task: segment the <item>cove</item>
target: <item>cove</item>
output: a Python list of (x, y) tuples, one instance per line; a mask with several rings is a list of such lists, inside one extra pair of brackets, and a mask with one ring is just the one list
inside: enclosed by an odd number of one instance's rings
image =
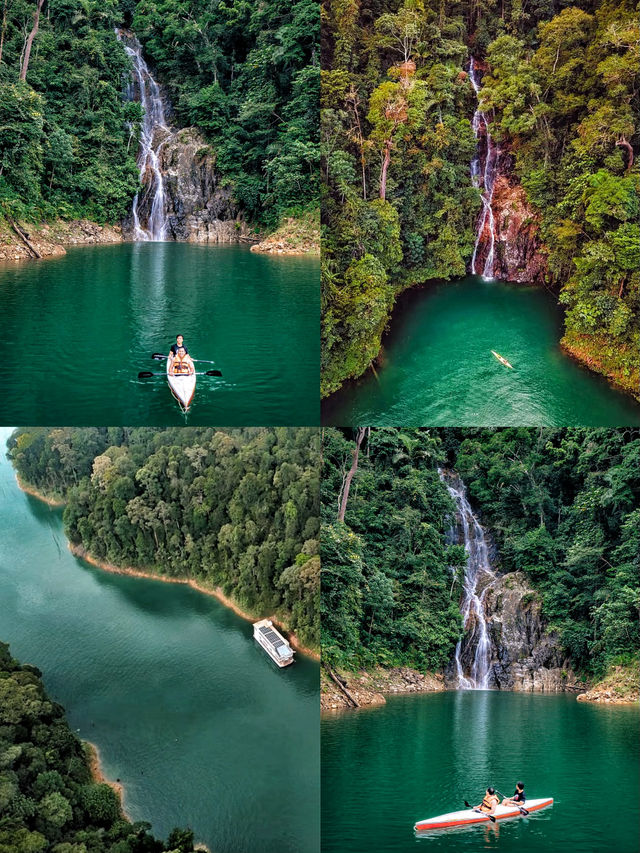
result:
[(74, 557), (68, 552), (59, 511), (21, 492), (4, 452), (7, 429), (0, 431), (0, 640), (10, 643), (13, 656), (40, 667), (49, 696), (64, 705), (71, 728), (99, 747), (105, 775), (124, 784), (124, 807), (132, 819), (150, 821), (155, 835), (165, 837), (173, 826), (192, 826), (196, 837), (216, 853), (258, 850), (268, 853), (317, 853), (319, 849), (319, 666), (314, 660), (297, 653), (295, 665), (280, 671), (253, 641), (251, 625), (213, 598), (184, 586), (106, 573)]
[[(350, 382), (323, 403), (322, 419), (325, 424), (346, 425), (350, 424), (424, 426), (619, 426), (640, 424), (640, 404), (608, 384), (606, 379), (579, 366), (560, 350), (563, 318), (554, 296), (542, 288), (512, 284), (471, 276), (455, 282), (442, 282), (404, 292), (398, 300), (384, 341), (383, 364), (376, 376), (370, 371), (358, 381)], [(513, 370), (506, 368), (491, 354), (494, 349), (513, 365)]]
[[(466, 690), (416, 696), (390, 697), (384, 707), (322, 717), (322, 853), (369, 853), (401, 853), (418, 849), (451, 851), (497, 849), (505, 853), (538, 853), (542, 850), (600, 853), (605, 850), (633, 853), (637, 850), (639, 745), (637, 735), (639, 716), (638, 706), (592, 706), (566, 694), (543, 694)], [(526, 817), (460, 829), (432, 831), (416, 837), (412, 827), (417, 820), (464, 808), (464, 798), (476, 805), (490, 783), (509, 796), (522, 776), (528, 797), (554, 796), (554, 806)]]
[(199, 377), (188, 424), (193, 425), (216, 423), (227, 425), (317, 425), (319, 419), (318, 384), (319, 260), (301, 257), (274, 257), (250, 252), (246, 246), (228, 245), (215, 246), (169, 242), (141, 243), (72, 248), (60, 259), (0, 265), (0, 303), (4, 340), (21, 367), (19, 378), (5, 386), (2, 423), (84, 426), (97, 424), (162, 426), (184, 424), (184, 418), (172, 398), (164, 377), (138, 380), (138, 371), (163, 371), (165, 363), (150, 360), (151, 352), (167, 352), (177, 333), (182, 333), (193, 358), (214, 360), (223, 378)]

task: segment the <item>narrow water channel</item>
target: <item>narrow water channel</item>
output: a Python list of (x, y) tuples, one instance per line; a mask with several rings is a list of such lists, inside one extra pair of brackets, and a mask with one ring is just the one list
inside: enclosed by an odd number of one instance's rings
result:
[[(638, 807), (639, 711), (637, 706), (599, 706), (578, 702), (574, 696), (473, 690), (462, 690), (418, 696), (392, 697), (384, 707), (326, 716), (322, 722), (322, 853), (413, 853), (417, 850), (457, 851), (493, 849), (506, 853), (539, 853), (544, 850), (566, 853), (635, 853), (637, 848)], [(416, 836), (412, 828), (416, 821), (464, 808), (464, 799), (477, 805), (489, 784), (510, 797), (518, 780), (524, 781), (528, 798), (554, 797), (554, 806), (531, 815), (459, 829), (436, 830)]]
[[(553, 295), (540, 287), (508, 284), (474, 275), (455, 282), (443, 282), (405, 292), (399, 299), (391, 319), (389, 332), (383, 341), (383, 364), (376, 376), (370, 371), (358, 381), (350, 382), (324, 402), (322, 417), (325, 424), (345, 425), (466, 426), (616, 426), (640, 424), (640, 403), (611, 387), (605, 379), (580, 366), (564, 354), (558, 345), (562, 335), (562, 314)], [(503, 356), (514, 368), (510, 369), (493, 357), (492, 350)]]
[(260, 851), (267, 853), (317, 853), (319, 849), (319, 666), (301, 654), (294, 665), (280, 671), (253, 641), (251, 625), (213, 598), (179, 585), (108, 574), (71, 556), (62, 529), (61, 512), (19, 491), (5, 453), (8, 430), (0, 430), (0, 640), (10, 643), (13, 656), (40, 667), (49, 695), (64, 706), (72, 729), (99, 747), (106, 777), (123, 782), (125, 808), (133, 820), (149, 820), (156, 835), (165, 837), (173, 826), (190, 826), (213, 853)]

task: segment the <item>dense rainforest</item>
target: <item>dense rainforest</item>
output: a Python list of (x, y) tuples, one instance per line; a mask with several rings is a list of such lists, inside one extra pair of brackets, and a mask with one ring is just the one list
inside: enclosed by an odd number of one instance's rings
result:
[(324, 474), (322, 486), (322, 648), (329, 662), (345, 666), (416, 665), (437, 668), (449, 661), (462, 628), (458, 608), (465, 554), (463, 546), (447, 544), (446, 532), (455, 507), (439, 477), (438, 465), (456, 470), (467, 485), (469, 497), (495, 542), (499, 572), (522, 571), (542, 598), (543, 615), (577, 668), (590, 677), (602, 675), (611, 663), (637, 660), (640, 643), (638, 612), (640, 605), (640, 430), (555, 429), (439, 430), (388, 429), (324, 430)]
[(132, 27), (170, 97), (177, 125), (197, 127), (213, 148), (222, 182), (232, 187), (234, 198), (252, 222), (274, 225), (282, 215), (317, 206), (318, 185), (319, 11), (314, 0), (270, 1), (257, 5), (231, 0), (0, 0), (0, 212), (22, 220), (87, 218), (102, 222), (116, 222), (126, 215), (139, 185), (136, 161), (142, 107), (124, 98), (131, 64), (115, 33), (116, 26)]
[(275, 612), (306, 644), (319, 645), (319, 432), (312, 429), (276, 428), (226, 430), (184, 427), (167, 429), (141, 428), (21, 429), (14, 432), (8, 444), (11, 460), (23, 481), (50, 496), (60, 496), (65, 500), (64, 521), (67, 537), (97, 559), (120, 567), (133, 567), (176, 578), (188, 578), (219, 588), (254, 614), (264, 616)]
[(638, 383), (640, 245), (637, 148), (638, 70), (638, 18), (630, 0), (537, 1), (448, 0), (327, 0), (324, 10), (322, 41), (323, 379), (323, 396), (335, 391), (346, 378), (359, 376), (378, 355), (382, 335), (397, 294), (410, 285), (462, 276), (469, 270), (482, 191), (473, 186), (469, 167), (477, 147), (471, 122), (478, 102), (468, 74), (471, 55), (481, 70), (479, 102), (511, 177), (521, 185), (539, 229), (547, 283), (566, 308), (565, 348), (636, 394)]
[(191, 830), (173, 829), (166, 844), (157, 840), (149, 833), (150, 825), (143, 822), (131, 823), (123, 817), (117, 796), (109, 785), (93, 781), (88, 757), (83, 744), (70, 729), (64, 716), (64, 709), (48, 697), (41, 680), (41, 673), (33, 666), (20, 664), (10, 656), (8, 645), (0, 642), (0, 853), (157, 853), (191, 853), (194, 849)]

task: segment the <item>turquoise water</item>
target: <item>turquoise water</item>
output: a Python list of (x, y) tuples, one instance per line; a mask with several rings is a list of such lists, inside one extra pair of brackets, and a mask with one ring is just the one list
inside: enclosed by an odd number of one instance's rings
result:
[(139, 371), (163, 371), (164, 363), (149, 359), (153, 352), (167, 353), (178, 332), (183, 334), (192, 357), (215, 361), (215, 365), (201, 364), (198, 369), (220, 369), (223, 378), (199, 377), (188, 423), (228, 425), (317, 425), (319, 418), (318, 386), (319, 364), (319, 261), (315, 259), (260, 255), (243, 246), (212, 246), (166, 242), (73, 248), (63, 258), (0, 265), (0, 309), (4, 338), (21, 364), (19, 379), (5, 384), (0, 423), (39, 425), (173, 425), (185, 422), (162, 377), (138, 380)]
[[(619, 426), (640, 424), (640, 403), (610, 386), (606, 379), (580, 366), (561, 351), (559, 343), (563, 333), (563, 318), (554, 296), (544, 289), (469, 277), (456, 282), (445, 282), (403, 293), (394, 311), (384, 343), (384, 363), (376, 376), (370, 371), (358, 381), (349, 383), (323, 403), (322, 422), (335, 425), (436, 426)], [(491, 354), (492, 349), (506, 358), (514, 368), (506, 368)]]
[[(422, 696), (392, 697), (384, 707), (323, 717), (322, 726), (322, 853), (400, 853), (419, 850), (455, 851), (493, 849), (508, 853), (537, 853), (541, 850), (632, 853), (638, 850), (639, 789), (638, 774), (640, 713), (637, 706), (599, 706), (578, 702), (574, 695), (550, 695), (484, 691), (452, 691)], [(478, 804), (488, 784), (511, 796), (518, 780), (523, 779), (528, 798), (554, 797), (554, 806), (528, 816), (465, 828), (417, 834), (412, 830), (416, 821), (464, 808), (464, 799)]]
[(253, 641), (251, 625), (214, 599), (184, 586), (105, 573), (73, 557), (66, 547), (60, 512), (19, 491), (4, 452), (7, 430), (1, 430), (0, 471), (0, 640), (10, 643), (13, 656), (40, 667), (49, 694), (66, 708), (68, 721), (80, 737), (98, 744), (107, 777), (124, 783), (124, 807), (133, 820), (149, 820), (158, 836), (165, 837), (174, 825), (193, 827), (197, 839), (206, 843), (213, 853), (236, 853), (253, 850), (268, 853), (319, 853), (319, 666), (300, 653), (294, 665), (280, 671)]

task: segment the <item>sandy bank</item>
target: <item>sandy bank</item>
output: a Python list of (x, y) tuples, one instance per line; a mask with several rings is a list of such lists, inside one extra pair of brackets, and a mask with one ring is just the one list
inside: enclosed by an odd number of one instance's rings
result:
[(122, 242), (122, 231), (120, 225), (102, 225), (86, 220), (65, 221), (61, 220), (37, 224), (20, 222), (16, 224), (28, 242), (22, 239), (7, 220), (0, 216), (0, 261), (18, 261), (35, 259), (34, 248), (44, 259), (66, 254), (65, 245), (84, 245), (109, 244)]
[(49, 497), (40, 492), (30, 485), (25, 484), (20, 478), (18, 474), (16, 474), (16, 480), (19, 487), (23, 492), (32, 496), (52, 507), (63, 507), (65, 504), (65, 500)]
[(123, 802), (124, 789), (122, 785), (119, 781), (113, 781), (106, 778), (103, 772), (100, 753), (98, 747), (90, 741), (84, 740), (83, 742), (87, 756), (87, 760), (93, 781), (98, 784), (107, 784), (115, 793), (120, 803), (120, 811), (122, 816), (131, 822), (131, 819), (124, 809)]
[[(386, 704), (385, 695), (410, 694), (444, 691), (445, 687), (443, 676), (437, 673), (424, 673), (405, 667), (396, 667), (388, 670), (378, 667), (369, 671), (350, 672), (333, 670), (334, 674), (361, 707), (369, 707)], [(321, 678), (321, 711), (336, 711), (352, 707), (346, 695), (323, 668)]]

